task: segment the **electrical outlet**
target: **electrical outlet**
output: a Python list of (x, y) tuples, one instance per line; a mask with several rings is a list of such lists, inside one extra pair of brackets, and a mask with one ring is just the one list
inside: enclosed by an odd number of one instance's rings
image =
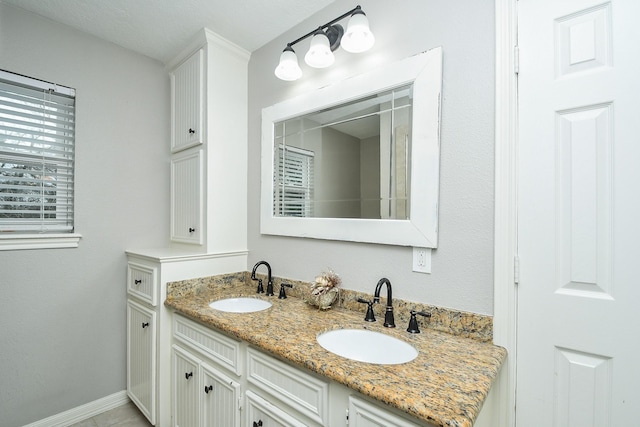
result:
[(419, 248), (413, 247), (413, 271), (416, 272), (427, 273), (431, 273), (431, 249), (427, 248)]

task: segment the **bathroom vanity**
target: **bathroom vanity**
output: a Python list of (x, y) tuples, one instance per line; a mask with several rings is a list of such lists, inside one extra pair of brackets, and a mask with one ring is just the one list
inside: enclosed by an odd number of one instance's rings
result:
[[(347, 425), (360, 427), (381, 426), (472, 426), (506, 357), (505, 350), (486, 341), (435, 330), (421, 319), (421, 334), (406, 333), (405, 302), (397, 301), (397, 328), (385, 328), (380, 317), (377, 322), (364, 322), (364, 306), (342, 299), (342, 306), (323, 311), (312, 307), (296, 296), (295, 287), (288, 299), (277, 299), (280, 281), (274, 279), (276, 296), (259, 296), (247, 272), (169, 283), (165, 306), (173, 312), (173, 381), (172, 396), (175, 425), (321, 426), (326, 427)], [(344, 328), (366, 329), (390, 335), (408, 343), (418, 350), (418, 356), (410, 362), (393, 365), (370, 364), (338, 356), (321, 347), (315, 338), (323, 332)], [(268, 300), (272, 305), (264, 310), (246, 313), (231, 313), (212, 309), (209, 305), (212, 301), (239, 296), (247, 296)]]

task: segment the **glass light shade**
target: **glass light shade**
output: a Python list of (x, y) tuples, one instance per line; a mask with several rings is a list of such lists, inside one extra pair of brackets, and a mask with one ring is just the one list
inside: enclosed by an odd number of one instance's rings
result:
[(294, 51), (288, 46), (281, 54), (280, 61), (278, 65), (275, 70), (275, 74), (279, 79), (287, 81), (293, 81), (299, 79), (302, 75), (302, 71), (299, 66), (297, 57)]
[(325, 68), (333, 64), (335, 58), (332, 51), (331, 51), (328, 37), (321, 31), (317, 31), (311, 40), (310, 46), (309, 50), (305, 56), (305, 62), (310, 66), (316, 68)]
[(341, 40), (341, 45), (344, 50), (351, 53), (360, 53), (368, 50), (375, 44), (375, 38), (369, 27), (368, 19), (364, 13), (356, 11), (350, 18), (346, 31)]

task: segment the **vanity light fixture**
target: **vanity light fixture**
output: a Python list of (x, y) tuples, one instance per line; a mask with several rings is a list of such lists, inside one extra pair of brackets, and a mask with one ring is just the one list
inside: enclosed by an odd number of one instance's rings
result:
[[(359, 53), (367, 51), (373, 46), (375, 39), (369, 28), (368, 20), (360, 5), (288, 44), (281, 54), (279, 63), (275, 70), (275, 74), (280, 80), (291, 81), (299, 79), (302, 75), (302, 71), (298, 63), (297, 57), (292, 46), (312, 36), (310, 47), (305, 56), (305, 62), (310, 66), (316, 68), (324, 68), (332, 65), (335, 59), (333, 53), (341, 44), (345, 51), (352, 53)], [(346, 32), (342, 26), (336, 23), (346, 17), (350, 16)]]

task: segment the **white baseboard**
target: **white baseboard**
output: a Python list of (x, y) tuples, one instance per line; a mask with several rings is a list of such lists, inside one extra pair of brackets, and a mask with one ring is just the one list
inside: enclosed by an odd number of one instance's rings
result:
[(121, 391), (58, 414), (52, 416), (24, 426), (25, 427), (66, 427), (87, 419), (99, 414), (128, 403), (130, 400), (127, 394), (126, 390)]

